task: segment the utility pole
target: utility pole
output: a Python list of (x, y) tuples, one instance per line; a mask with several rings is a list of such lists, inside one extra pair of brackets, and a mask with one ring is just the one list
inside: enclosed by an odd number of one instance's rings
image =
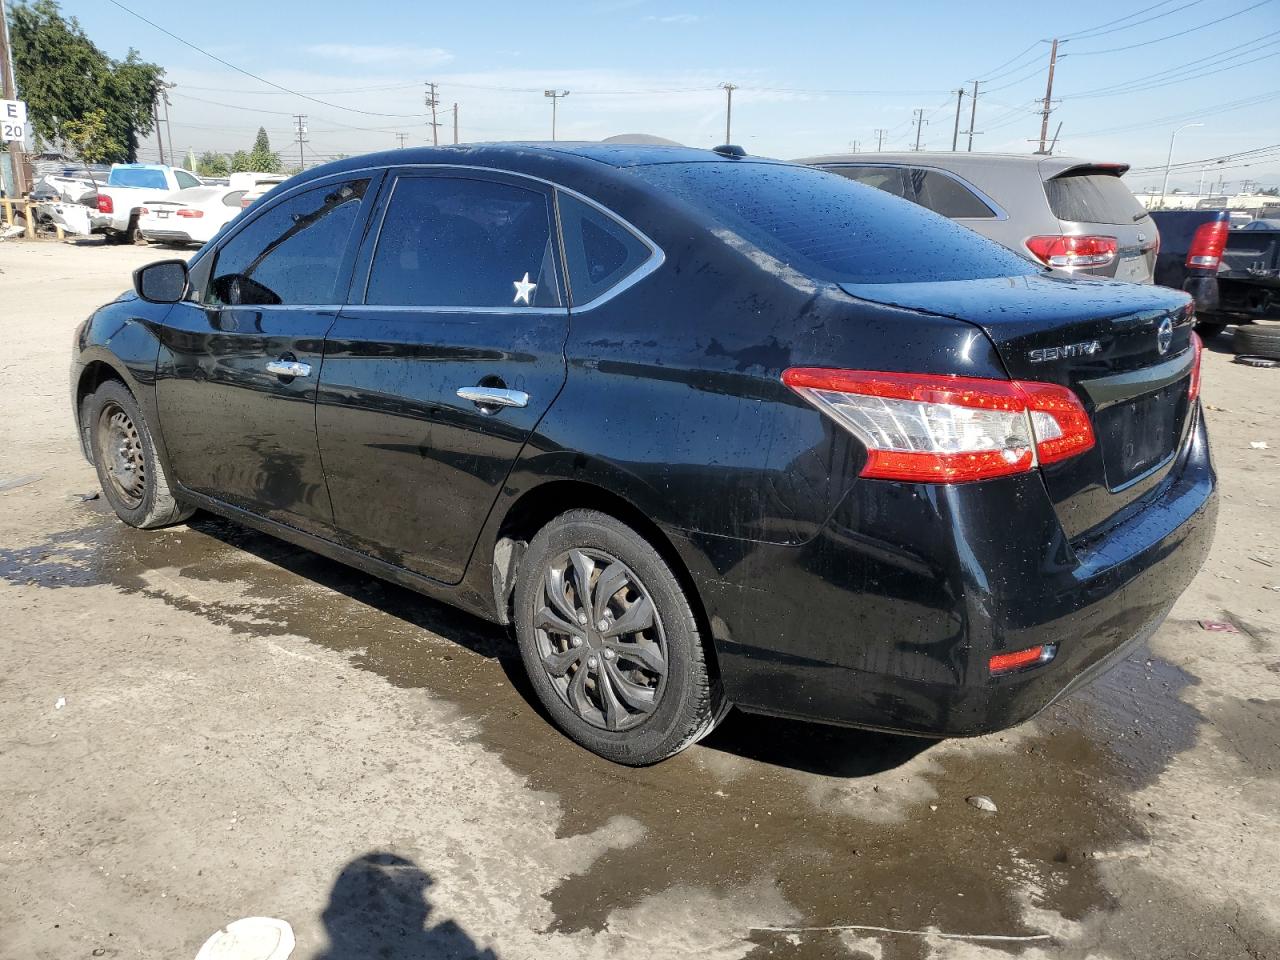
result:
[(1055, 36), (1052, 43), (1045, 98), (1043, 102), (1042, 123), (1039, 142), (1038, 154), (1045, 154), (1049, 118), (1052, 108), (1051, 103), (1053, 82), (1059, 41)]
[(398, 142), (398, 149), (404, 149), (408, 138), (408, 133), (398, 132), (395, 135)]
[(458, 127), (458, 103), (454, 102), (452, 107), (453, 121), (453, 142), (456, 146), (459, 142)]
[(306, 115), (295, 115), (295, 132), (299, 150), (300, 168), (300, 172), (305, 169), (304, 145), (307, 141), (304, 138), (307, 131), (306, 121), (307, 119)]
[(731, 143), (731, 127), (732, 97), (733, 91), (738, 88), (735, 84), (726, 82), (718, 85), (726, 91), (727, 98), (726, 107), (726, 125), (725, 144)]
[(438, 145), (438, 134), (437, 109), (439, 102), (437, 95), (437, 84), (433, 82), (426, 82), (427, 92), (424, 97), (424, 104), (430, 109), (431, 115), (430, 125), (432, 130), (432, 139), (433, 145)]
[(859, 152), (860, 145), (860, 141), (856, 140), (851, 141), (851, 152), (855, 154)]
[(164, 108), (164, 123), (168, 145), (168, 151), (171, 163), (175, 166), (179, 166), (177, 159), (177, 155), (173, 145), (169, 111), (171, 104), (167, 91), (173, 84), (163, 84), (161, 90), (161, 95)]
[(876, 128), (874, 131), (877, 137), (877, 152), (882, 151), (884, 135), (888, 132), (887, 129), (881, 128)]
[(549, 89), (544, 91), (544, 97), (552, 99), (552, 141), (556, 141), (556, 128), (557, 106), (558, 99), (569, 96), (570, 91), (564, 90)]
[[(0, 99), (17, 100), (16, 77), (12, 71), (7, 14), (5, 8), (5, 0), (0, 0), (0, 91), (2, 95)], [(13, 166), (14, 186), (18, 197), (25, 197), (27, 193), (24, 144), (18, 140), (7, 144)], [(28, 217), (28, 222), (34, 226), (34, 217)]]
[(159, 152), (159, 161), (162, 166), (166, 163), (163, 130), (160, 124), (159, 118), (158, 103), (159, 95), (153, 99), (152, 107), (153, 109), (153, 122), (156, 133)]
[(913, 112), (915, 116), (913, 122), (916, 127), (916, 136), (915, 143), (913, 150), (917, 152), (921, 150), (921, 146), (920, 141), (923, 127), (928, 121), (923, 118), (923, 108), (916, 108)]
[(953, 131), (953, 139), (951, 148), (954, 153), (957, 149), (959, 132), (959, 127), (962, 103), (965, 92), (963, 88), (957, 89), (957, 101), (954, 126)]
[(969, 128), (967, 132), (968, 136), (968, 142), (967, 151), (972, 153), (973, 142), (973, 138), (975, 134), (976, 112), (976, 107), (978, 99), (978, 91), (979, 81), (974, 80), (973, 83), (973, 90), (971, 104), (971, 114)]

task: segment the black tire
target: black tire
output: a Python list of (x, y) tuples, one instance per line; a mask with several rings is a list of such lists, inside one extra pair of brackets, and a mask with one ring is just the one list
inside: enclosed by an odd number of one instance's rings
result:
[(1195, 326), (1196, 332), (1200, 335), (1202, 339), (1206, 340), (1219, 336), (1226, 328), (1228, 324), (1215, 322), (1206, 322), (1198, 321)]
[(119, 518), (129, 526), (151, 529), (181, 523), (195, 511), (175, 499), (156, 453), (149, 427), (134, 397), (122, 383), (111, 380), (103, 383), (82, 402), (82, 428), (86, 433), (103, 493)]
[(1233, 337), (1233, 349), (1236, 354), (1264, 357), (1270, 359), (1280, 359), (1280, 324), (1263, 322), (1236, 326)]
[[(705, 644), (688, 600), (676, 576), (653, 546), (628, 526), (596, 510), (570, 510), (539, 530), (522, 560), (515, 590), (513, 614), (521, 654), (535, 692), (559, 728), (584, 748), (617, 763), (641, 767), (670, 757), (708, 734), (728, 710), (720, 686), (710, 675)], [(650, 627), (612, 632), (614, 623), (642, 624), (651, 610)], [(578, 602), (579, 571), (586, 571), (586, 605)], [(558, 585), (563, 604), (557, 604), (550, 593)], [(547, 662), (565, 669), (555, 677)]]

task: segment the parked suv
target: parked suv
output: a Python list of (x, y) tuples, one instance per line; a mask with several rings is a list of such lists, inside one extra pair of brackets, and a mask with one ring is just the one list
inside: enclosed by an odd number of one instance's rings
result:
[(1128, 164), (1100, 163), (1054, 156), (919, 152), (858, 154), (806, 158), (799, 162), (825, 169), (915, 202), (955, 220), (1021, 254), (1058, 269), (1143, 283), (1152, 282), (1159, 243), (1157, 228), (1122, 180)]
[(988, 732), (1027, 718), (1155, 630), (1205, 558), (1216, 517), (1215, 481), (1198, 397), (1200, 350), (1185, 292), (1056, 275), (915, 204), (811, 168), (671, 146), (529, 144), (395, 151), (339, 161), (294, 177), (245, 212), (190, 261), (161, 261), (135, 272), (135, 292), (102, 307), (78, 330), (70, 389), (85, 453), (96, 466), (106, 498), (123, 522), (150, 529), (206, 509), (504, 624), (511, 623), (535, 693), (555, 722), (579, 743), (619, 763), (654, 763), (705, 735), (734, 703), (745, 710), (934, 736)]

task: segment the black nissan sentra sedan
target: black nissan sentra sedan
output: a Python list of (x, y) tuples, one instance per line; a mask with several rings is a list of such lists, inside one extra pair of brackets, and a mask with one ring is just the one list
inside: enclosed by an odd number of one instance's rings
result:
[(748, 711), (932, 736), (981, 734), (1024, 720), (1152, 634), (1203, 562), (1214, 530), (1216, 486), (1199, 400), (1200, 350), (1186, 293), (1052, 273), (913, 203), (820, 170), (715, 151), (653, 146), (534, 144), (407, 150), (341, 160), (292, 178), (244, 213), (190, 260), (156, 262), (135, 272), (133, 292), (99, 309), (78, 331), (70, 384), (81, 440), (120, 519), (139, 528), (164, 527), (206, 509), (513, 628), (534, 690), (557, 725), (587, 749), (624, 764), (651, 764), (700, 739), (735, 705)]

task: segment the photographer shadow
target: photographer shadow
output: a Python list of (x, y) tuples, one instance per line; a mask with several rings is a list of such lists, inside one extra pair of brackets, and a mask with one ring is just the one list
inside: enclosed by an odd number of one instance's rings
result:
[(328, 903), (321, 916), (330, 943), (314, 956), (316, 960), (499, 960), (491, 949), (479, 947), (463, 929), (450, 919), (428, 927), (433, 908), (426, 893), (433, 883), (432, 877), (407, 858), (385, 852), (371, 852), (355, 859), (343, 868), (333, 886)]

